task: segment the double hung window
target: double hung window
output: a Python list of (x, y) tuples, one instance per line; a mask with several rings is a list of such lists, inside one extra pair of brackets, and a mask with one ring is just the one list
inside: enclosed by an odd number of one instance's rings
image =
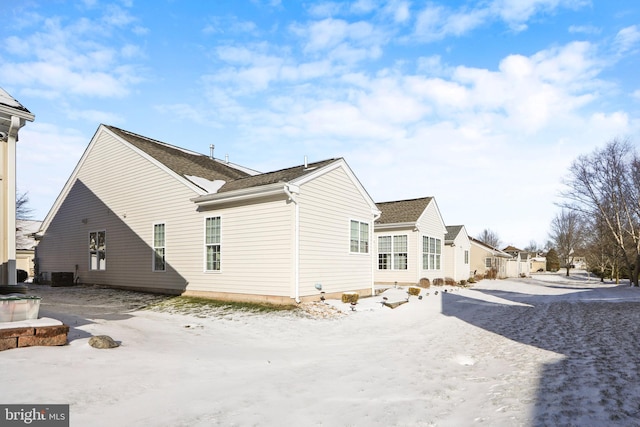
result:
[(440, 239), (427, 236), (423, 236), (423, 270), (441, 270), (441, 265), (442, 239)]
[(221, 217), (211, 217), (205, 219), (205, 243), (206, 271), (220, 271), (221, 267)]
[(350, 223), (350, 253), (368, 253), (369, 243), (369, 225), (368, 223), (351, 220)]
[(106, 270), (106, 231), (89, 232), (89, 248), (90, 270), (99, 271)]
[(406, 235), (397, 235), (395, 236), (379, 236), (378, 241), (378, 269), (383, 270), (406, 270), (408, 267), (408, 244)]
[(160, 223), (158, 224), (154, 224), (153, 247), (154, 251), (153, 264), (153, 271), (165, 271), (166, 267), (165, 260), (165, 253), (166, 249), (165, 244), (165, 223)]

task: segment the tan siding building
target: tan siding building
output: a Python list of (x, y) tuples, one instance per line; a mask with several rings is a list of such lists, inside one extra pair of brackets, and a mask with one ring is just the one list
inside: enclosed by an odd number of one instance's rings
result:
[[(371, 242), (373, 221), (379, 211), (343, 159), (333, 159), (262, 174), (109, 126), (101, 125), (42, 226), (37, 255), (43, 282), (50, 281), (54, 272), (73, 272), (76, 281), (117, 287), (228, 299), (288, 303), (321, 296), (317, 284), (328, 294), (349, 291), (371, 294), (373, 287)], [(356, 251), (351, 251), (353, 219), (366, 232), (358, 237)]]
[(462, 224), (455, 226), (447, 226), (447, 233), (445, 236), (445, 244), (444, 248), (445, 258), (445, 276), (451, 278), (457, 282), (468, 279), (471, 275), (470, 264), (470, 258), (471, 244), (466, 229)]
[[(16, 266), (16, 147), (19, 131), (28, 121), (34, 121), (34, 115), (30, 112), (19, 102), (3, 89), (0, 87), (0, 286), (8, 285), (13, 286), (17, 285)], [(8, 288), (6, 293), (11, 293), (12, 289)]]
[(443, 249), (446, 227), (434, 198), (425, 198), (379, 203), (378, 206), (382, 213), (380, 217), (375, 224), (375, 248), (377, 256), (377, 263), (374, 269), (375, 282), (381, 284), (417, 284), (423, 277), (432, 281), (438, 278), (444, 278), (444, 259), (445, 255)]

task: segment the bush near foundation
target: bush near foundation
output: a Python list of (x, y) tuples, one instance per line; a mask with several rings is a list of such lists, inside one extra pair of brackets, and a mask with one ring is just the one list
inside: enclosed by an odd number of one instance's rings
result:
[(342, 303), (357, 303), (357, 302), (359, 298), (359, 294), (354, 292), (355, 293), (343, 293), (341, 299)]
[(409, 287), (408, 290), (408, 294), (411, 296), (417, 296), (420, 294), (421, 290), (419, 287)]
[(446, 286), (456, 286), (457, 284), (456, 282), (453, 278), (449, 277), (445, 277), (444, 281)]
[(421, 278), (419, 282), (419, 286), (423, 288), (429, 288), (431, 284), (429, 279), (427, 278)]
[(436, 286), (442, 286), (446, 283), (445, 282), (443, 278), (436, 278), (435, 280), (434, 278), (433, 284)]

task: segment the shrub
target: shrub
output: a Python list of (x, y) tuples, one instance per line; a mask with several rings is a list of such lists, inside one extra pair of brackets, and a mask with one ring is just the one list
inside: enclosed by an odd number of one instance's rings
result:
[(359, 294), (354, 292), (349, 292), (347, 293), (343, 293), (341, 299), (342, 303), (357, 303), (357, 302), (359, 298)]
[(423, 288), (429, 288), (431, 284), (429, 279), (427, 278), (421, 278), (419, 282), (419, 286)]
[(433, 284), (436, 286), (443, 286), (444, 284), (444, 279), (440, 278), (436, 278), (435, 280), (434, 278)]
[(453, 278), (449, 277), (445, 277), (444, 281), (446, 286), (456, 286), (457, 283), (456, 282)]
[(408, 290), (408, 294), (411, 296), (417, 296), (420, 294), (421, 290), (419, 287), (409, 287)]
[(460, 280), (459, 284), (462, 288), (463, 287), (467, 286), (467, 281), (463, 279), (461, 280)]

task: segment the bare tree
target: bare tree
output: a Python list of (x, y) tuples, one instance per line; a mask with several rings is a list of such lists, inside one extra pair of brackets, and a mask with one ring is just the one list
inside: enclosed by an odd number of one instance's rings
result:
[(619, 264), (621, 259), (620, 250), (601, 218), (595, 217), (588, 222), (585, 243), (585, 255), (587, 263), (591, 268), (590, 269), (604, 281), (605, 277), (615, 278), (617, 283), (619, 283)]
[(554, 243), (558, 256), (566, 269), (566, 274), (568, 277), (574, 261), (575, 251), (583, 246), (584, 238), (584, 226), (580, 214), (576, 211), (564, 209), (552, 219), (550, 236)]
[(499, 236), (493, 231), (489, 229), (484, 229), (476, 238), (485, 244), (494, 248), (499, 248), (501, 242)]
[(33, 210), (28, 206), (29, 199), (27, 191), (23, 193), (18, 193), (16, 199), (16, 219), (31, 219)]
[(565, 182), (569, 189), (562, 194), (568, 201), (563, 206), (592, 217), (600, 217), (609, 234), (620, 250), (625, 265), (630, 273), (630, 279), (633, 286), (638, 286), (638, 278), (640, 270), (640, 159), (629, 141), (614, 139), (601, 149), (597, 149), (589, 155), (581, 156), (571, 164), (569, 177)]
[(530, 240), (530, 241), (527, 247), (524, 248), (524, 252), (525, 251), (532, 253), (537, 253), (540, 249), (539, 245), (538, 244), (535, 240)]

